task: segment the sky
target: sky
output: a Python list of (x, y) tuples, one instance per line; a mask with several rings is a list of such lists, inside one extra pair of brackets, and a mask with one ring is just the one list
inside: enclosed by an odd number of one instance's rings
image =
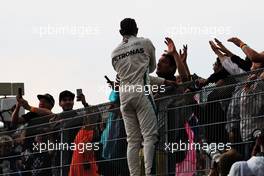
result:
[[(156, 49), (156, 56), (157, 62), (166, 47), (163, 40), (166, 36), (171, 37), (179, 50), (183, 44), (188, 44), (188, 62), (191, 72), (206, 78), (212, 71), (212, 65), (216, 58), (209, 46), (208, 41), (216, 37), (222, 41), (227, 47), (240, 56), (244, 56), (240, 49), (225, 40), (231, 37), (238, 36), (250, 46), (258, 51), (263, 51), (262, 39), (264, 29), (263, 20), (264, 14), (262, 1), (228, 0), (205, 0), (201, 1), (187, 0), (182, 1), (174, 0), (98, 0), (94, 1), (88, 0), (47, 0), (43, 1), (35, 0), (0, 0), (0, 58), (1, 70), (0, 82), (23, 82), (25, 86), (25, 97), (31, 106), (38, 106), (37, 94), (49, 93), (54, 96), (56, 103), (53, 112), (60, 112), (61, 110), (58, 104), (58, 96), (61, 91), (68, 90), (76, 93), (76, 89), (82, 88), (88, 103), (94, 105), (107, 102), (109, 90), (103, 75), (107, 75), (110, 79), (115, 79), (115, 73), (111, 64), (111, 51), (122, 41), (119, 32), (119, 24), (122, 19), (127, 17), (134, 18), (138, 25), (139, 31), (138, 36), (149, 38), (153, 43)], [(75, 102), (75, 108), (81, 108), (80, 102)]]

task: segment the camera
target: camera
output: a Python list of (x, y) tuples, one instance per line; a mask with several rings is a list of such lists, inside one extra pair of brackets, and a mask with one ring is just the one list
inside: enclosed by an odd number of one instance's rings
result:
[(77, 97), (77, 101), (81, 101), (80, 97), (83, 93), (82, 94), (82, 89), (76, 89)]

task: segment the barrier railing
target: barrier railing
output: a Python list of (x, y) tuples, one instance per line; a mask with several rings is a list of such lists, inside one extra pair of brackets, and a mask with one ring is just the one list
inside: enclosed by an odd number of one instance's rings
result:
[[(221, 154), (233, 147), (245, 158), (249, 157), (254, 141), (253, 131), (264, 127), (264, 85), (263, 80), (259, 79), (246, 81), (248, 75), (262, 73), (262, 69), (257, 71), (234, 76), (225, 79), (226, 84), (220, 87), (209, 86), (195, 92), (184, 93), (181, 88), (195, 84), (195, 82), (186, 83), (173, 91), (155, 100), (158, 110), (159, 143), (156, 148), (156, 175), (173, 175), (181, 173), (186, 174), (206, 175), (214, 162), (219, 162)], [(47, 174), (54, 175), (68, 175), (68, 172), (96, 172), (101, 175), (125, 176), (129, 174), (126, 158), (126, 135), (121, 113), (118, 103), (107, 103), (67, 112), (35, 118), (26, 124), (12, 127), (5, 131), (0, 131), (0, 175), (24, 175), (28, 174), (35, 175)], [(143, 151), (140, 152), (142, 176), (144, 174), (144, 168)]]

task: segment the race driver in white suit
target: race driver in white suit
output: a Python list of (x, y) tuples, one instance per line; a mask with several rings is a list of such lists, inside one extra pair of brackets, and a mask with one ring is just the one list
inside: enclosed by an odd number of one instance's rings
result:
[(173, 84), (169, 81), (162, 79), (164, 78), (150, 77), (149, 73), (153, 73), (156, 67), (155, 49), (152, 43), (149, 39), (137, 37), (138, 29), (135, 20), (130, 18), (126, 18), (120, 22), (120, 33), (123, 37), (122, 41), (112, 53), (111, 57), (113, 66), (120, 78), (120, 83), (119, 90), (120, 94), (121, 110), (125, 126), (127, 137), (128, 146), (127, 151), (127, 155), (130, 174), (132, 176), (140, 176), (140, 169), (139, 150), (143, 141), (143, 145), (145, 168), (145, 174), (148, 176), (155, 175), (155, 164), (154, 160), (155, 156), (155, 145), (158, 140), (158, 134), (156, 112), (152, 94), (149, 86), (151, 81), (156, 85), (169, 84), (167, 85)]

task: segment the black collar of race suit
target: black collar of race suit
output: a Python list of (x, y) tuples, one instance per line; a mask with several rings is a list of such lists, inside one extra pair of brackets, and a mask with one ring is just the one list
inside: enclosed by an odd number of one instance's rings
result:
[(126, 41), (131, 38), (135, 37), (137, 36), (131, 35), (124, 35), (122, 41)]

